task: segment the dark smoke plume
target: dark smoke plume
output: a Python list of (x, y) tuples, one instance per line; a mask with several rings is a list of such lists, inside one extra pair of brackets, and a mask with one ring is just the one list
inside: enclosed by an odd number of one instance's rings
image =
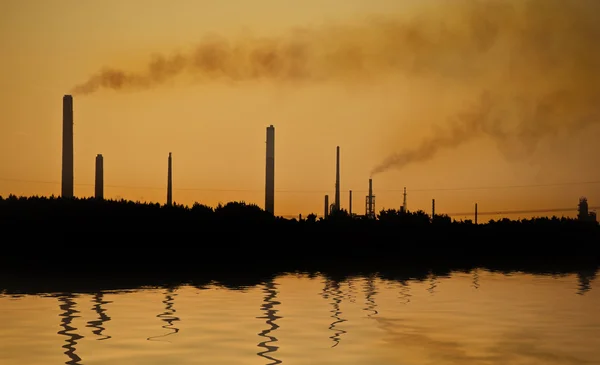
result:
[(456, 147), (483, 134), (492, 136), (506, 152), (523, 153), (533, 150), (539, 141), (549, 135), (598, 123), (600, 111), (600, 0), (454, 0), (424, 3), (417, 9), (407, 9), (406, 14), (395, 15), (295, 31), (285, 36), (269, 38), (207, 38), (187, 53), (156, 55), (143, 69), (130, 71), (108, 66), (74, 88), (73, 94), (91, 94), (102, 89), (135, 90), (152, 88), (181, 77), (188, 77), (203, 83), (268, 81), (276, 85), (326, 82), (334, 81), (356, 86), (388, 80), (394, 75), (401, 75), (414, 82), (423, 80), (436, 85), (431, 94), (435, 97), (437, 89), (468, 91), (468, 98), (483, 97), (470, 110), (459, 112), (443, 121), (448, 127), (433, 134), (415, 148), (392, 155), (373, 169), (374, 174), (393, 168), (401, 168), (410, 163), (434, 158), (438, 152)]
[[(409, 164), (433, 159), (440, 152), (457, 147), (483, 135), (492, 137), (507, 157), (520, 158), (534, 151), (541, 139), (563, 132), (571, 133), (588, 126), (600, 124), (600, 49), (597, 45), (600, 38), (600, 1), (537, 0), (493, 1), (460, 1), (460, 14), (474, 20), (466, 25), (467, 33), (478, 34), (480, 47), (456, 49), (456, 58), (474, 70), (462, 80), (482, 96), (481, 102), (469, 110), (448, 118), (445, 128), (440, 129), (423, 140), (415, 147), (390, 155), (372, 170), (373, 175), (393, 168), (400, 169)], [(425, 43), (427, 51), (439, 68), (432, 68), (439, 76), (443, 75), (443, 52), (448, 37), (442, 36), (437, 43), (431, 39)], [(453, 34), (454, 28), (446, 24), (445, 28)], [(452, 88), (452, 83), (439, 83)]]

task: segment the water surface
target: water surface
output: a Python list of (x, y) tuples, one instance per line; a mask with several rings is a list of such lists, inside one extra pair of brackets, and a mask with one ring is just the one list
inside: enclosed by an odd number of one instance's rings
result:
[(188, 284), (99, 292), (24, 294), (19, 295), (4, 293), (0, 298), (0, 364), (40, 365), (45, 364), (251, 364), (372, 364), (388, 365), (511, 364), (521, 365), (600, 364), (600, 293), (593, 289), (595, 275), (571, 275), (553, 276), (522, 274), (508, 275), (479, 270), (468, 273), (455, 273), (442, 277), (430, 275), (426, 280), (389, 280), (373, 275), (333, 280), (321, 275), (281, 275), (255, 286), (229, 288), (214, 284), (195, 286)]

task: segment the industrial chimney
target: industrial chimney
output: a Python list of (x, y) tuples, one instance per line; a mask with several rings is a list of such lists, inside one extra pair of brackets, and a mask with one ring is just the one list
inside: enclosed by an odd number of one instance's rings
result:
[(335, 193), (335, 200), (334, 204), (336, 213), (340, 211), (340, 148), (341, 147), (337, 146), (336, 151), (336, 172)]
[(73, 129), (73, 97), (70, 95), (63, 95), (63, 129), (62, 152), (62, 169), (61, 196), (64, 198), (73, 198), (74, 194), (74, 174)]
[(265, 211), (274, 214), (274, 145), (275, 131), (273, 125), (270, 125), (266, 131), (266, 170), (265, 193)]
[(170, 151), (168, 159), (168, 175), (167, 194), (167, 206), (172, 206), (172, 154)]
[(330, 210), (329, 203), (329, 195), (325, 195), (324, 200), (324, 217), (326, 220), (329, 216), (329, 208)]
[(352, 190), (349, 190), (349, 205), (348, 212), (351, 217), (352, 215)]
[(372, 186), (372, 179), (369, 179), (369, 184), (368, 195), (366, 196), (366, 200), (365, 213), (366, 217), (374, 219), (375, 217), (375, 196), (373, 195)]
[(95, 169), (95, 198), (98, 200), (104, 200), (104, 191), (103, 186), (104, 188), (103, 167), (103, 157), (100, 153), (96, 156)]

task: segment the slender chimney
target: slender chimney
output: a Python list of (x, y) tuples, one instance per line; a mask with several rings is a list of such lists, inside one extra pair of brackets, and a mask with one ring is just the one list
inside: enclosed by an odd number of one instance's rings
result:
[(172, 206), (172, 154), (170, 151), (168, 159), (168, 175), (167, 194), (167, 204), (168, 206)]
[(334, 201), (335, 210), (338, 211), (340, 210), (340, 148), (341, 147), (337, 146), (336, 151), (336, 172), (335, 193), (335, 203)]
[(375, 205), (373, 193), (372, 188), (372, 179), (369, 179), (369, 187), (368, 194), (366, 198), (366, 211), (365, 215), (369, 218), (375, 218)]
[(324, 218), (327, 219), (329, 215), (329, 196), (327, 195), (325, 195), (324, 200)]
[(432, 199), (432, 215), (431, 217), (432, 223), (435, 217), (435, 199)]
[(352, 190), (349, 190), (349, 209), (348, 211), (350, 216), (352, 216)]
[(73, 198), (74, 194), (74, 168), (73, 135), (73, 97), (70, 95), (63, 95), (63, 129), (62, 152), (62, 171), (61, 194), (62, 198)]
[(103, 157), (100, 153), (96, 156), (95, 169), (95, 198), (99, 200), (104, 200), (104, 187), (103, 164)]
[(475, 205), (475, 224), (478, 224), (478, 206), (476, 202)]
[(274, 149), (275, 130), (272, 124), (266, 129), (266, 170), (265, 193), (265, 211), (274, 214)]

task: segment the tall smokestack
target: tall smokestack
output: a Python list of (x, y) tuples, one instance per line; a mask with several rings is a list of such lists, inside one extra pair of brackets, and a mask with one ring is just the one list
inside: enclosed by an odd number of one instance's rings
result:
[(266, 170), (265, 193), (265, 211), (274, 214), (274, 146), (275, 130), (273, 125), (270, 125), (266, 131)]
[(340, 148), (341, 147), (337, 146), (336, 151), (336, 172), (335, 193), (335, 200), (334, 207), (335, 205), (335, 210), (339, 212), (340, 210)]
[(324, 200), (324, 218), (327, 219), (329, 215), (329, 196), (327, 195), (325, 195)]
[(167, 195), (167, 204), (168, 206), (172, 206), (172, 154), (170, 151), (168, 159), (168, 176)]
[(372, 183), (372, 179), (369, 179), (369, 185), (368, 194), (366, 197), (365, 210), (365, 214), (367, 218), (371, 218), (374, 219), (375, 217), (375, 197), (373, 196)]
[(62, 153), (62, 171), (61, 194), (62, 198), (73, 198), (74, 194), (74, 179), (73, 134), (73, 97), (70, 95), (63, 95), (63, 130)]
[(95, 169), (95, 198), (99, 200), (104, 200), (104, 187), (103, 164), (103, 157), (100, 153), (96, 156)]
[(349, 190), (349, 207), (348, 211), (350, 216), (352, 216), (352, 190)]
[(475, 224), (478, 224), (478, 206), (476, 202), (475, 204), (475, 217), (474, 215), (475, 220)]
[(433, 223), (435, 216), (435, 199), (432, 199), (432, 213), (431, 220)]

